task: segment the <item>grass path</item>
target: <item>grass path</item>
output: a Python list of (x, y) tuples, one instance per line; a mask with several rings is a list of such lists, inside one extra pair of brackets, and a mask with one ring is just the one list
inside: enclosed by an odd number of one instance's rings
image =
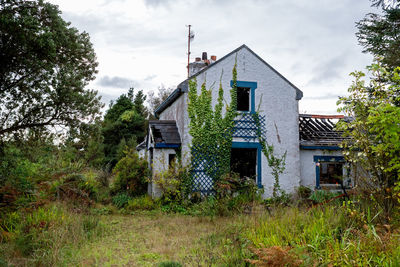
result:
[(160, 213), (155, 214), (121, 215), (110, 215), (102, 217), (102, 222), (106, 224), (107, 232), (105, 236), (87, 244), (72, 253), (65, 263), (69, 265), (88, 266), (157, 266), (160, 262), (171, 261), (178, 262), (185, 266), (212, 266), (241, 265), (243, 261), (242, 249), (237, 239), (238, 233), (242, 230), (244, 223), (244, 218), (240, 217), (218, 218), (213, 219), (202, 217), (196, 217), (180, 215), (168, 215)]

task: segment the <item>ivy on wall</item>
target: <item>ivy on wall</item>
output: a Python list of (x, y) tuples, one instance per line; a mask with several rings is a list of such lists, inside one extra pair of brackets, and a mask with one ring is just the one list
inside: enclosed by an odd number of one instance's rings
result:
[(188, 112), (190, 120), (189, 125), (189, 132), (192, 137), (191, 153), (193, 158), (196, 155), (211, 155), (213, 158), (212, 162), (207, 162), (206, 172), (214, 179), (218, 179), (222, 175), (229, 172), (230, 168), (230, 157), (234, 124), (234, 119), (237, 114), (237, 72), (235, 63), (232, 73), (233, 86), (230, 91), (231, 103), (226, 105), (226, 110), (223, 114), (224, 100), (223, 95), (224, 91), (220, 80), (217, 103), (214, 109), (212, 107), (212, 89), (207, 90), (204, 82), (202, 85), (200, 95), (197, 94), (197, 80), (193, 79), (189, 81), (189, 89), (188, 96), (189, 100), (188, 107)]
[[(237, 109), (237, 65), (236, 62), (232, 71), (232, 87), (230, 91), (231, 103), (227, 104), (225, 115), (222, 111), (224, 106), (223, 89), (221, 80), (219, 86), (217, 103), (214, 109), (212, 107), (212, 89), (207, 90), (205, 83), (202, 84), (200, 94), (197, 93), (197, 80), (193, 79), (189, 81), (188, 103), (189, 125), (189, 132), (192, 137), (192, 144), (191, 148), (192, 162), (194, 161), (193, 157), (200, 155), (211, 155), (212, 159), (207, 163), (206, 170), (207, 174), (214, 179), (217, 179), (230, 171), (231, 150), (233, 133), (235, 124), (234, 120), (238, 114)], [(258, 112), (252, 114), (254, 120), (257, 128), (256, 133), (263, 152), (266, 158), (272, 174), (274, 178), (273, 197), (275, 198), (284, 195), (284, 191), (280, 188), (279, 177), (285, 169), (286, 161), (286, 152), (280, 157), (276, 156), (274, 152), (274, 147), (268, 143), (263, 134), (263, 130), (260, 121), (260, 117)]]
[(281, 189), (279, 180), (279, 176), (283, 173), (286, 167), (286, 160), (287, 150), (281, 157), (275, 156), (274, 149), (273, 145), (269, 144), (263, 134), (260, 121), (260, 117), (258, 112), (252, 114), (254, 120), (257, 127), (256, 134), (261, 145), (261, 149), (267, 160), (268, 165), (271, 169), (271, 173), (274, 178), (273, 193), (273, 198), (277, 198), (285, 195), (285, 192)]

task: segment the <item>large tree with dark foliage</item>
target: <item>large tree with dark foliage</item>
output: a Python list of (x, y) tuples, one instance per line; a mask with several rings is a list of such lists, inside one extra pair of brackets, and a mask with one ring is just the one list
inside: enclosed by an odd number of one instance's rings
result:
[(378, 7), (382, 7), (383, 15), (372, 13), (367, 14), (364, 19), (356, 23), (358, 30), (356, 35), (360, 44), (364, 47), (364, 52), (368, 52), (372, 54), (376, 57), (382, 58), (382, 63), (387, 67), (393, 69), (396, 67), (400, 66), (400, 1), (398, 0), (387, 1), (379, 0), (373, 0), (371, 5)]
[(96, 91), (84, 89), (89, 82), (95, 78), (97, 64), (95, 53), (87, 33), (81, 33), (61, 18), (59, 10), (57, 6), (42, 1), (10, 0), (1, 0), (0, 5), (0, 138), (30, 129), (62, 126), (71, 129), (80, 125), (82, 121), (89, 121), (98, 115), (102, 105)]
[(145, 135), (147, 110), (144, 105), (146, 98), (142, 91), (138, 91), (134, 96), (134, 91), (132, 87), (128, 92), (128, 94), (122, 94), (115, 102), (111, 102), (110, 106), (104, 117), (103, 129), (104, 143), (104, 150), (106, 159), (106, 163), (111, 164), (113, 167), (123, 155), (126, 145), (131, 147), (142, 141), (143, 141)]

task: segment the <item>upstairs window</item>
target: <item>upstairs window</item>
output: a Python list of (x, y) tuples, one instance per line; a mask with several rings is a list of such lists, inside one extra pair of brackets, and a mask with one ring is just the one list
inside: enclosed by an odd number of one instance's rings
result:
[(242, 111), (246, 112), (250, 111), (250, 88), (242, 87), (237, 87), (237, 111)]

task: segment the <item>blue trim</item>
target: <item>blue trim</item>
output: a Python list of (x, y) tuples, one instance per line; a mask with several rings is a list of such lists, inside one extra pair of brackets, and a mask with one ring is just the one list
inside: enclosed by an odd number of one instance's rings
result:
[(342, 150), (342, 148), (338, 146), (322, 146), (314, 145), (316, 146), (308, 145), (300, 145), (300, 149), (309, 150)]
[(262, 166), (261, 149), (262, 151), (261, 145), (260, 143), (248, 142), (232, 142), (232, 148), (256, 148), (257, 150), (257, 185), (259, 188), (263, 188), (262, 181)]
[(155, 148), (179, 148), (180, 146), (180, 144), (175, 144), (161, 143), (157, 143), (159, 144), (155, 144)]
[[(250, 113), (255, 113), (255, 90), (257, 87), (257, 82), (241, 81), (237, 81), (237, 87), (241, 87), (250, 88)], [(230, 86), (233, 87), (233, 80), (230, 81)]]
[(343, 162), (345, 161), (343, 156), (328, 156), (330, 155), (326, 156), (326, 155), (324, 156), (315, 156), (313, 157), (314, 161), (315, 162)]
[(320, 189), (320, 169), (319, 165), (316, 164), (316, 188), (319, 189)]

